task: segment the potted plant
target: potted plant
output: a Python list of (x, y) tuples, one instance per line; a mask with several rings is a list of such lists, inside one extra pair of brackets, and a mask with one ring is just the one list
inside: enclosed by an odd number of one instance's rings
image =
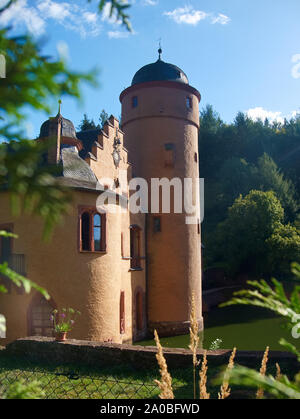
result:
[(60, 313), (58, 310), (54, 310), (52, 315), (53, 325), (54, 325), (55, 337), (56, 341), (61, 342), (62, 342), (66, 341), (67, 337), (67, 333), (71, 331), (75, 323), (75, 320), (77, 316), (81, 314), (80, 312), (71, 308), (63, 308)]

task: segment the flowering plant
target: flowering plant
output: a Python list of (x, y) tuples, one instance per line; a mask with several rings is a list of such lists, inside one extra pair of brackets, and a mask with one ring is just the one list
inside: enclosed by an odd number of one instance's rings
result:
[(75, 320), (77, 316), (81, 314), (80, 312), (71, 308), (63, 308), (60, 313), (58, 310), (54, 310), (51, 319), (53, 321), (54, 327), (55, 332), (59, 333), (64, 332), (62, 333), (71, 331), (75, 323)]

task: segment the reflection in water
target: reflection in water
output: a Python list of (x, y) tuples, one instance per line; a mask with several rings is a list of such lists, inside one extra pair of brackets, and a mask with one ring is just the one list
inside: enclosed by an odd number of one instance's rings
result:
[[(269, 345), (271, 350), (284, 350), (278, 342), (282, 336), (293, 343), (296, 347), (300, 347), (300, 342), (293, 339), (290, 332), (284, 326), (284, 321), (280, 318), (276, 317), (273, 313), (267, 310), (259, 308), (246, 306), (233, 306), (220, 309), (221, 308), (217, 308), (208, 313), (205, 313), (204, 320), (205, 330), (203, 347), (207, 349), (214, 340), (218, 338), (223, 340), (221, 348), (226, 349), (230, 349), (235, 346), (240, 350), (263, 350)], [(160, 339), (164, 347), (179, 347), (188, 348), (189, 342), (189, 335)], [(135, 344), (142, 345), (156, 345), (152, 339)]]

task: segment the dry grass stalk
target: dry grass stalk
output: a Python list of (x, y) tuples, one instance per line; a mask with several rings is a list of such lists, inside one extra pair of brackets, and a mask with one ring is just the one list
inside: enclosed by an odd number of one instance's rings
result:
[(236, 354), (236, 348), (234, 348), (230, 357), (228, 365), (226, 370), (224, 374), (223, 384), (222, 384), (220, 393), (218, 395), (218, 399), (226, 399), (230, 396), (231, 392), (229, 385), (230, 378), (232, 369), (234, 368), (234, 362)]
[(157, 355), (156, 353), (156, 358), (158, 362), (160, 369), (161, 381), (155, 380), (155, 382), (158, 386), (160, 388), (161, 392), (159, 396), (160, 399), (174, 399), (174, 396), (172, 386), (172, 380), (171, 376), (168, 371), (167, 366), (167, 364), (163, 354), (163, 350), (156, 330), (154, 332), (155, 340), (158, 351)]
[(196, 399), (196, 368), (199, 364), (197, 358), (197, 351), (199, 344), (199, 328), (196, 313), (196, 312), (195, 296), (193, 292), (192, 297), (191, 306), (190, 323), (191, 327), (189, 328), (190, 334), (190, 343), (189, 347), (191, 350), (193, 354), (193, 374), (194, 394), (194, 399)]
[(207, 362), (207, 351), (205, 351), (203, 357), (201, 369), (200, 374), (199, 372), (200, 377), (200, 381), (199, 385), (200, 389), (200, 399), (210, 399), (210, 395), (211, 394), (207, 393), (207, 369), (208, 371)]
[(276, 363), (276, 371), (277, 369), (276, 380), (279, 381), (280, 381), (283, 376), (281, 372), (281, 369), (278, 363)]
[[(261, 376), (265, 377), (267, 371), (267, 367), (269, 351), (269, 347), (267, 347), (265, 352), (263, 358), (260, 371)], [(262, 399), (264, 395), (264, 390), (261, 388), (259, 388), (256, 394), (256, 398), (258, 399)]]

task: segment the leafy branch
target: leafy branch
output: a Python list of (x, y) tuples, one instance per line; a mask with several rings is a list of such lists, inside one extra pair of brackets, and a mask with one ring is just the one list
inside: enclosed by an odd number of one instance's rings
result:
[[(131, 7), (126, 0), (100, 0), (98, 7), (99, 8), (99, 12), (103, 12), (104, 8), (106, 4), (110, 4), (110, 12), (109, 17), (111, 18), (116, 15), (116, 21), (121, 20), (122, 24), (126, 27), (128, 31), (132, 31), (131, 25), (129, 20), (130, 16), (125, 12)], [(91, 0), (87, 1), (91, 2)]]
[[(29, 294), (33, 288), (40, 293), (48, 300), (51, 298), (47, 291), (43, 288), (39, 286), (34, 282), (17, 273), (8, 267), (8, 262), (3, 262), (5, 263), (0, 264), (0, 274), (6, 277), (14, 283), (18, 287), (24, 287), (25, 292)], [(19, 237), (14, 234), (4, 231), (0, 231), (0, 236), (8, 238), (15, 238)], [(7, 291), (6, 287), (0, 284), (0, 293), (6, 293)]]
[[(239, 291), (235, 293), (233, 298), (228, 302), (221, 305), (221, 307), (236, 305), (250, 305), (268, 309), (288, 319), (290, 328), (300, 315), (300, 286), (295, 286), (289, 298), (286, 295), (283, 285), (275, 279), (272, 279), (273, 289), (265, 280), (255, 281), (248, 281), (248, 284), (254, 288), (254, 290), (251, 289)], [(300, 266), (297, 264), (292, 264), (292, 272), (300, 279)]]
[[(257, 281), (250, 281), (247, 283), (255, 289), (236, 292), (230, 301), (221, 305), (222, 307), (240, 304), (262, 307), (270, 310), (283, 317), (287, 320), (288, 327), (291, 329), (300, 322), (300, 286), (296, 286), (288, 298), (282, 284), (273, 278), (273, 289), (265, 280)], [(265, 390), (269, 394), (277, 398), (300, 399), (300, 372), (295, 378), (294, 382), (290, 381), (287, 376), (282, 376), (275, 378), (271, 375), (265, 376), (253, 370), (239, 366), (232, 371), (231, 383), (249, 387), (253, 387)], [(278, 342), (290, 352), (296, 355), (300, 362), (300, 352), (294, 345), (284, 339), (282, 339)], [(295, 263), (292, 266), (292, 271), (296, 276), (300, 280), (300, 265)]]
[(231, 373), (231, 384), (241, 385), (249, 388), (260, 388), (264, 390), (269, 394), (279, 399), (300, 399), (300, 376), (296, 376), (296, 380), (293, 384), (286, 376), (282, 376), (279, 380), (274, 377), (270, 375), (266, 376), (261, 375), (260, 373), (254, 370), (244, 367), (240, 366), (236, 366)]

